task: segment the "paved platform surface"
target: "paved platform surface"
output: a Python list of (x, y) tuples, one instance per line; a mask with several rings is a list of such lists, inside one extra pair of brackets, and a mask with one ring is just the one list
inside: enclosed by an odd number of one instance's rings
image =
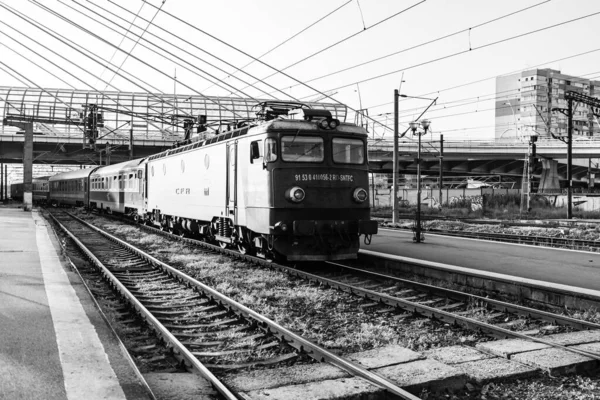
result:
[(56, 239), (39, 215), (16, 208), (0, 208), (0, 399), (129, 399), (146, 399), (150, 398), (132, 366), (128, 362), (118, 341), (97, 310), (76, 274), (63, 268), (58, 256)]
[(413, 231), (380, 228), (378, 234), (373, 236), (371, 245), (361, 244), (361, 249), (469, 268), (485, 272), (501, 273), (518, 277), (596, 290), (600, 290), (600, 253), (560, 249), (471, 239), (446, 236), (425, 232), (425, 242), (416, 244), (412, 241)]

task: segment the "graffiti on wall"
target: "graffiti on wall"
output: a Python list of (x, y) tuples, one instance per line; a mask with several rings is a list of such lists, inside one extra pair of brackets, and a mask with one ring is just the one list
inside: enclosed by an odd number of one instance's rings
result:
[(472, 211), (478, 211), (483, 210), (483, 206), (484, 196), (480, 195), (474, 195), (470, 196), (453, 196), (448, 199), (448, 203), (450, 207), (470, 207)]

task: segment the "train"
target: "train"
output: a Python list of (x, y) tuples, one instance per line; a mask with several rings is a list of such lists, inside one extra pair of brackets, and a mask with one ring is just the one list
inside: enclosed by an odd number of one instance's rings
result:
[[(40, 177), (36, 177), (32, 179), (32, 201), (37, 204), (43, 205), (47, 204), (48, 199), (49, 195), (49, 191), (48, 186), (49, 176), (44, 176)], [(17, 183), (12, 183), (10, 186), (10, 196), (12, 200), (17, 201), (23, 201), (24, 185), (22, 181)]]
[(332, 118), (330, 111), (300, 107), (261, 121), (239, 123), (231, 129), (206, 140), (191, 142), (148, 157), (110, 165), (72, 171), (51, 176), (48, 180), (48, 203), (55, 206), (81, 206), (102, 212), (123, 214), (137, 221), (182, 235), (194, 236), (217, 243), (222, 247), (233, 247), (246, 254), (287, 261), (329, 261), (357, 258), (361, 234), (367, 244), (378, 229), (377, 222), (370, 219), (367, 148), (367, 133), (364, 128)]

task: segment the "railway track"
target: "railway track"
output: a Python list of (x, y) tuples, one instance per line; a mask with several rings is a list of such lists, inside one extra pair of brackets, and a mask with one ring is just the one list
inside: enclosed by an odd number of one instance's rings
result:
[[(139, 316), (183, 364), (204, 376), (224, 398), (235, 399), (239, 397), (218, 379), (218, 374), (242, 368), (256, 368), (289, 362), (300, 357), (308, 357), (320, 362), (327, 362), (388, 391), (394, 398), (419, 399), (385, 378), (354, 363), (336, 355), (296, 334), (140, 250), (68, 213), (50, 214), (55, 223), (63, 230), (117, 292), (126, 300)], [(208, 250), (225, 251), (219, 247), (206, 245)]]
[(600, 241), (551, 237), (494, 233), (454, 231), (438, 230), (430, 230), (426, 232), (440, 235), (471, 238), (485, 240), (532, 245), (539, 246), (577, 250), (582, 250), (596, 252), (600, 252)]
[[(356, 305), (363, 309), (371, 309), (395, 319), (402, 319), (416, 314), (463, 327), (470, 330), (480, 332), (495, 338), (514, 338), (536, 342), (588, 357), (600, 361), (600, 354), (575, 349), (555, 343), (543, 338), (543, 334), (587, 330), (599, 330), (600, 325), (562, 315), (436, 286), (335, 263), (326, 263), (330, 266), (328, 275), (317, 271), (324, 271), (328, 268), (312, 268), (308, 271), (241, 254), (233, 250), (225, 249), (192, 239), (184, 238), (150, 227), (144, 226), (141, 228), (178, 240), (219, 252), (270, 268), (276, 269), (297, 277), (355, 295), (362, 301)], [(331, 266), (343, 272), (333, 272)]]

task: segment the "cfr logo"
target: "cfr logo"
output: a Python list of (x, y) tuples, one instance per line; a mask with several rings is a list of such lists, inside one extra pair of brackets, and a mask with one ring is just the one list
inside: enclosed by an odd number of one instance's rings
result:
[(177, 188), (176, 190), (176, 194), (181, 195), (189, 195), (191, 192), (190, 188)]

